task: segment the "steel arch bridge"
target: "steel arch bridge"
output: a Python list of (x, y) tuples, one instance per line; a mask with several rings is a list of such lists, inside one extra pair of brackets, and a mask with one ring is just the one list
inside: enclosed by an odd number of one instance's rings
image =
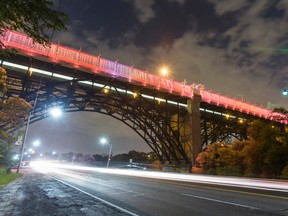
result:
[(201, 85), (189, 85), (160, 77), (156, 75), (98, 57), (89, 55), (85, 53), (55, 44), (48, 48), (33, 43), (31, 39), (24, 35), (14, 32), (8, 32), (3, 39), (6, 45), (20, 51), (17, 55), (1, 59), (0, 66), (6, 68), (8, 77), (7, 83), (9, 90), (3, 99), (20, 96), (33, 105), (35, 109), (30, 122), (41, 120), (47, 116), (47, 109), (52, 106), (61, 106), (67, 112), (85, 111), (96, 112), (108, 115), (125, 123), (144, 139), (162, 162), (166, 161), (190, 164), (194, 164), (197, 156), (205, 146), (212, 142), (224, 141), (232, 137), (241, 140), (246, 139), (246, 128), (254, 118), (262, 118), (283, 125), (287, 124), (287, 119), (279, 113), (274, 113), (269, 110), (210, 92), (203, 89)]

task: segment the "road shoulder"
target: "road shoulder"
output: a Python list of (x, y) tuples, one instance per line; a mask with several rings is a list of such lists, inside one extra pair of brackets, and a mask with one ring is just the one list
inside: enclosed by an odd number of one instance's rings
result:
[(89, 216), (96, 215), (128, 215), (91, 197), (65, 185), (46, 175), (40, 173), (32, 172), (22, 175), (24, 176), (7, 185), (0, 192), (0, 215), (11, 216), (30, 216), (71, 215), (85, 215)]

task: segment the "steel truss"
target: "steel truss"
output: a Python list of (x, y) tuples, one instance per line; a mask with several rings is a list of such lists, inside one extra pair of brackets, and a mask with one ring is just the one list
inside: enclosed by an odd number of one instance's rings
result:
[(252, 120), (254, 119), (240, 118), (238, 114), (234, 119), (226, 115), (217, 115), (213, 113), (207, 112), (205, 110), (201, 112), (202, 117), (201, 118), (201, 135), (203, 150), (209, 143), (222, 142), (229, 143), (235, 139), (241, 141), (247, 139), (247, 129)]
[[(18, 56), (15, 61), (28, 66), (28, 71), (20, 71), (13, 68), (6, 67), (8, 72), (8, 79), (7, 83), (9, 88), (8, 97), (12, 97), (19, 96), (31, 104), (34, 108), (30, 123), (46, 118), (48, 108), (52, 106), (59, 106), (65, 109), (66, 112), (87, 111), (101, 113), (112, 117), (121, 121), (131, 128), (141, 137), (142, 137), (162, 162), (167, 161), (170, 163), (175, 162), (183, 162), (188, 163), (189, 159), (185, 153), (177, 132), (171, 124), (171, 116), (180, 113), (186, 113), (185, 109), (173, 104), (169, 104), (167, 100), (173, 100), (177, 101), (177, 97), (161, 91), (148, 89), (109, 77), (104, 77), (98, 74), (90, 74), (46, 63), (40, 69), (54, 72), (48, 76), (35, 73), (29, 68), (41, 66), (41, 62), (34, 60), (28, 60)], [(67, 71), (70, 76), (73, 74), (71, 80), (61, 80), (54, 76), (56, 74), (66, 75)], [(151, 98), (143, 97), (143, 94), (151, 96)], [(182, 98), (181, 103), (185, 102), (186, 99)]]
[[(34, 108), (30, 123), (46, 118), (48, 108), (52, 106), (60, 106), (67, 112), (85, 111), (102, 113), (121, 121), (135, 131), (150, 147), (162, 162), (168, 161), (170, 163), (191, 163), (191, 159), (183, 142), (180, 132), (185, 125), (183, 120), (187, 114), (187, 109), (179, 104), (186, 104), (188, 99), (180, 96), (171, 94), (157, 89), (146, 88), (139, 84), (135, 83), (131, 83), (118, 77), (108, 77), (100, 72), (92, 73), (83, 72), (83, 71), (69, 68), (60, 64), (53, 64), (22, 56), (15, 56), (8, 59), (3, 59), (0, 63), (8, 71), (8, 76), (7, 85), (9, 89), (8, 93), (4, 99), (20, 96), (30, 103)], [(247, 139), (246, 130), (249, 123), (250, 116), (239, 113), (232, 113), (237, 117), (228, 119), (224, 116), (211, 113), (211, 109), (223, 113), (227, 113), (226, 109), (201, 103), (201, 129), (202, 143), (203, 147), (213, 142), (224, 141), (227, 137), (232, 136), (240, 140)], [(12, 66), (3, 65), (3, 60), (27, 66), (27, 70), (20, 69)], [(50, 71), (50, 74), (37, 72), (37, 73), (29, 68), (37, 68), (43, 71)], [(245, 120), (243, 124), (239, 124), (239, 119)], [(172, 104), (168, 102), (175, 101), (176, 103)]]

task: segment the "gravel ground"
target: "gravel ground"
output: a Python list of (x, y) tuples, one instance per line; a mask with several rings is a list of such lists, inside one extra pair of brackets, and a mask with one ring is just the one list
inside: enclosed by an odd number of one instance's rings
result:
[(58, 216), (70, 216), (74, 215), (93, 216), (97, 215), (102, 216), (113, 215), (117, 216), (128, 215), (125, 213), (121, 212), (117, 209), (107, 205), (91, 197), (65, 185), (45, 175), (39, 173), (27, 172), (22, 177), (7, 185), (4, 189), (0, 191), (0, 215), (7, 216), (51, 216), (49, 215)]

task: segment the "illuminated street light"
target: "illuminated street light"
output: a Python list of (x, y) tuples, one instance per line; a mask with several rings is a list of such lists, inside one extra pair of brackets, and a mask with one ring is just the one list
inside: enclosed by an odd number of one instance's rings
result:
[(36, 152), (31, 148), (29, 148), (28, 151), (30, 154), (34, 154)]
[(19, 154), (16, 154), (13, 156), (13, 160), (19, 160)]
[(133, 94), (133, 98), (136, 98), (138, 95), (138, 93), (134, 92)]
[(61, 109), (58, 107), (54, 107), (49, 110), (50, 114), (54, 117), (58, 117), (62, 115), (62, 109)]
[[(30, 110), (28, 117), (27, 122), (23, 139), (23, 143), (21, 147), (20, 153), (18, 166), (17, 167), (17, 171), (15, 172), (19, 173), (20, 168), (23, 157), (24, 152), (26, 143), (26, 138), (28, 133), (30, 121), (33, 114), (34, 108), (31, 112)], [(60, 117), (62, 115), (62, 111), (61, 109), (57, 107), (53, 107), (53, 108), (49, 110), (50, 114), (54, 117)], [(36, 100), (37, 102), (37, 97)], [(39, 143), (40, 145), (40, 142)]]
[(162, 75), (163, 76), (167, 76), (168, 74), (168, 69), (166, 67), (162, 67), (160, 71)]
[[(110, 157), (111, 157), (112, 148), (112, 144), (110, 144), (110, 148), (107, 162), (107, 168), (109, 168), (109, 164), (111, 159)], [(100, 143), (106, 145), (108, 142), (107, 138), (103, 137), (101, 138), (100, 139)]]
[(288, 95), (288, 92), (285, 88), (282, 93), (285, 97), (286, 96)]
[(38, 140), (37, 140), (33, 142), (33, 144), (36, 148), (37, 147), (40, 145), (40, 141)]

